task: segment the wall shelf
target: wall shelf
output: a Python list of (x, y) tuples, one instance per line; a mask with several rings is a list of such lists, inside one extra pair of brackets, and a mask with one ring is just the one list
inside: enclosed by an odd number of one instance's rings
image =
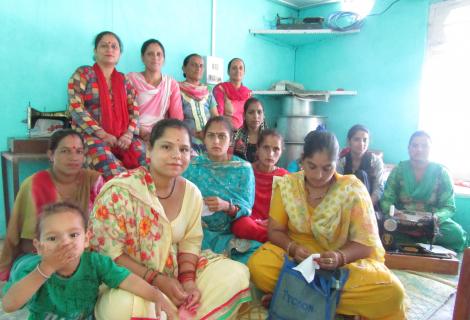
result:
[[(331, 91), (308, 91), (309, 96), (304, 98), (309, 99), (313, 101), (317, 101), (328, 102), (331, 96), (353, 96), (357, 95), (357, 91), (349, 90), (335, 90)], [(294, 95), (290, 91), (270, 90), (254, 90), (253, 93), (255, 95), (261, 95), (272, 96), (276, 97), (279, 96)]]
[(337, 31), (330, 29), (313, 29), (291, 30), (265, 29), (260, 30), (256, 30), (250, 29), (249, 31), (253, 36), (257, 36), (261, 37), (266, 40), (282, 45), (286, 45), (292, 47), (297, 47), (310, 44), (314, 42), (329, 39), (333, 37), (354, 34), (360, 32), (360, 29), (345, 31)]

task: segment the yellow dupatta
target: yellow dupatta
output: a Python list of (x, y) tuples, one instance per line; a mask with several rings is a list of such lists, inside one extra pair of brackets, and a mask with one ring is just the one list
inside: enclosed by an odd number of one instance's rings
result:
[(368, 192), (359, 180), (351, 175), (343, 176), (336, 173), (334, 177), (335, 181), (322, 201), (314, 209), (308, 206), (305, 190), (305, 179), (304, 172), (300, 171), (283, 177), (275, 177), (273, 183), (273, 189), (279, 185), (282, 201), (290, 222), (300, 233), (311, 233), (315, 241), (326, 250), (337, 250), (343, 246), (349, 241), (354, 241), (375, 249), (370, 258), (383, 261), (384, 251), (379, 238), (377, 225), (373, 208)]

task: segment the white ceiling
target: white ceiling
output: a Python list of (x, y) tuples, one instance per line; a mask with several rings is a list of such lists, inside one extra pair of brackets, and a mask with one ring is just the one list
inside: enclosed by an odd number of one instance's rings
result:
[(271, 1), (291, 7), (298, 9), (301, 9), (313, 6), (325, 4), (327, 3), (340, 2), (340, 0), (271, 0)]

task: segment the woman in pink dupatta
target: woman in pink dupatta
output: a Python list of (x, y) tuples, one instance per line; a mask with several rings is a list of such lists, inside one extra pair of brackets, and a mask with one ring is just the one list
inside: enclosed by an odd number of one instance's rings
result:
[(132, 84), (137, 91), (137, 102), (139, 106), (140, 117), (139, 121), (140, 127), (140, 137), (148, 143), (151, 130), (154, 124), (160, 120), (166, 118), (173, 118), (183, 120), (183, 114), (181, 97), (178, 83), (174, 79), (167, 75), (162, 75), (161, 70), (165, 60), (165, 49), (161, 42), (155, 39), (149, 39), (142, 44), (141, 51), (141, 57), (145, 67), (144, 72), (130, 72), (128, 76)]
[(244, 103), (251, 97), (252, 92), (249, 88), (245, 87), (242, 83), (245, 72), (245, 66), (243, 60), (239, 58), (234, 58), (229, 62), (228, 67), (229, 81), (218, 84), (213, 90), (213, 94), (217, 103), (218, 113), (231, 119), (234, 130), (238, 130), (243, 124)]
[(189, 55), (184, 59), (182, 68), (185, 81), (179, 83), (181, 92), (184, 117), (184, 123), (191, 129), (191, 139), (192, 149), (199, 154), (206, 150), (203, 141), (203, 130), (208, 120), (214, 116), (218, 116), (216, 101), (206, 85), (201, 82), (204, 71), (204, 62), (202, 58), (199, 54), (194, 53)]

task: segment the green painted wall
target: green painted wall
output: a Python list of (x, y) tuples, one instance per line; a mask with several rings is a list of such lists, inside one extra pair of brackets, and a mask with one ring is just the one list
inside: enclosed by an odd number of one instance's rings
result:
[[(0, 58), (0, 81), (2, 104), (2, 113), (0, 135), (0, 150), (7, 150), (7, 137), (22, 137), (27, 135), (26, 125), (21, 122), (26, 116), (26, 108), (29, 102), (40, 111), (51, 111), (64, 110), (67, 105), (66, 86), (68, 78), (79, 65), (92, 64), (93, 38), (99, 31), (108, 30), (116, 32), (124, 43), (124, 50), (118, 68), (121, 72), (139, 71), (143, 69), (140, 57), (140, 45), (149, 38), (156, 38), (162, 41), (166, 50), (166, 63), (163, 72), (174, 76), (178, 81), (182, 79), (181, 65), (184, 57), (194, 51), (207, 56), (211, 49), (211, 22), (212, 0), (177, 0), (173, 1), (151, 0), (124, 1), (120, 0), (84, 0), (79, 2), (52, 0), (39, 1), (23, 0), (2, 0), (0, 4)], [(264, 28), (267, 21), (278, 13), (284, 15), (296, 15), (296, 11), (267, 0), (218, 0), (216, 24), (216, 55), (224, 58), (225, 64), (235, 56), (243, 58), (246, 64), (246, 85), (254, 89), (266, 88), (277, 79), (294, 79), (294, 54), (292, 49), (281, 47), (268, 42), (260, 41), (249, 34), (249, 28)], [(21, 179), (48, 164), (39, 165), (25, 164), (21, 169)], [(4, 214), (0, 214), (0, 235), (4, 234)], [(3, 204), (3, 193), (0, 200)]]
[[(385, 161), (395, 163), (407, 157), (407, 141), (412, 132), (417, 129), (419, 109), (419, 90), (421, 71), (425, 50), (428, 12), (429, 6), (428, 0), (414, 0), (412, 1), (399, 1), (383, 14), (378, 16), (368, 17), (360, 33), (333, 37), (298, 48), (296, 54), (296, 65), (295, 80), (303, 84), (310, 89), (325, 89), (332, 90), (338, 88), (358, 91), (358, 95), (353, 97), (333, 97), (329, 103), (317, 103), (317, 114), (328, 116), (328, 128), (336, 133), (341, 144), (345, 146), (347, 130), (356, 123), (362, 123), (371, 129), (371, 148), (383, 150)], [(339, 9), (339, 4), (332, 4), (300, 12), (302, 16), (325, 16)], [(392, 0), (377, 1), (372, 12), (382, 12)]]

